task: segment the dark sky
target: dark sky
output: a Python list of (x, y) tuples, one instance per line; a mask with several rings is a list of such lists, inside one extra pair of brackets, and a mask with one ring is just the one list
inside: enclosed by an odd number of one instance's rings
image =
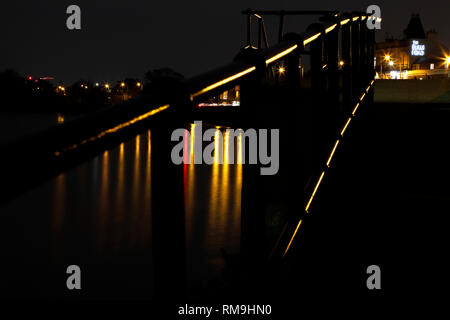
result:
[[(435, 28), (439, 33), (443, 44), (450, 45), (450, 35), (448, 14), (450, 7), (449, 2), (444, 0), (339, 1), (333, 0), (311, 1), (292, 0), (276, 1), (261, 0), (219, 1), (206, 0), (178, 1), (142, 0), (82, 0), (26, 0), (2, 2), (0, 17), (0, 69), (13, 68), (24, 74), (39, 76), (49, 75), (67, 83), (82, 78), (94, 81), (114, 81), (124, 77), (142, 77), (146, 70), (162, 67), (170, 67), (188, 77), (229, 62), (244, 43), (245, 20), (240, 12), (246, 8), (271, 9), (310, 9), (350, 11), (355, 10), (365, 11), (368, 5), (376, 4), (381, 7), (383, 20), (382, 29), (378, 33), (378, 39), (383, 39), (386, 31), (400, 38), (409, 20), (411, 13), (420, 13), (425, 30)], [(71, 4), (80, 5), (82, 12), (82, 31), (69, 31), (66, 27), (66, 8)], [(291, 17), (285, 31), (301, 32), (313, 20), (305, 18)], [(276, 21), (267, 19), (267, 29), (275, 29)], [(269, 42), (274, 43), (273, 37)]]

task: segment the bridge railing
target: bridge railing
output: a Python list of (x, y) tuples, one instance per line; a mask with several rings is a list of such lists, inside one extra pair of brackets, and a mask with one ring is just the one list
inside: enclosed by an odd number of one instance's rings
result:
[[(266, 49), (253, 48), (250, 43), (236, 56), (235, 61), (243, 63), (234, 73), (219, 75), (210, 83), (205, 76), (203, 88), (190, 98), (194, 106), (197, 102), (239, 85), (241, 92), (241, 117), (245, 119), (244, 123), (262, 124), (282, 128), (287, 137), (280, 143), (285, 146), (302, 145), (299, 154), (302, 164), (288, 165), (282, 179), (287, 180), (286, 175), (304, 187), (303, 199), (305, 205), (299, 210), (298, 197), (290, 186), (280, 187), (293, 202), (290, 206), (288, 220), (272, 251), (271, 257), (281, 256), (286, 257), (301, 224), (308, 216), (314, 199), (334, 156), (359, 108), (364, 104), (373, 103), (374, 64), (374, 30), (367, 28), (366, 23), (369, 18), (366, 14), (356, 12), (343, 14), (332, 12), (320, 17), (319, 22), (311, 25), (301, 34), (289, 33), (281, 35), (281, 41), (276, 45)], [(264, 178), (254, 174), (246, 180), (250, 191), (243, 197), (248, 211), (263, 212), (264, 208), (258, 204), (261, 199), (251, 198), (257, 188), (264, 189)], [(275, 91), (280, 98), (275, 105), (263, 83), (276, 77), (283, 70), (284, 81), (274, 80), (279, 90)], [(309, 58), (310, 71), (302, 80), (301, 68), (304, 55)], [(298, 140), (296, 129), (299, 122), (302, 137)], [(260, 122), (253, 121), (257, 117), (271, 119)], [(292, 156), (284, 153), (284, 159)], [(273, 113), (278, 113), (278, 117), (272, 117)], [(267, 109), (263, 107), (269, 101)]]
[[(321, 19), (307, 28), (303, 33), (283, 33), (285, 16), (299, 12), (282, 11), (280, 17), (279, 43), (268, 48), (254, 48), (249, 42), (237, 55), (231, 63), (187, 80), (169, 96), (144, 96), (81, 118), (4, 148), (1, 153), (9, 155), (1, 160), (2, 176), (10, 191), (2, 194), (1, 200), (7, 199), (38, 183), (63, 171), (116, 144), (127, 136), (135, 133), (155, 120), (174, 117), (183, 118), (200, 116), (197, 106), (200, 102), (239, 85), (240, 93), (240, 107), (236, 118), (245, 125), (259, 125), (263, 123), (269, 126), (283, 129), (282, 146), (300, 145), (301, 166), (293, 162), (283, 169), (280, 175), (285, 179), (292, 179), (305, 189), (301, 196), (287, 186), (281, 187), (292, 199), (286, 224), (272, 251), (272, 257), (285, 257), (291, 246), (301, 224), (307, 217), (314, 198), (341, 140), (361, 105), (372, 100), (374, 41), (374, 30), (369, 30), (365, 25), (367, 17), (365, 13), (305, 12), (300, 14), (321, 14)], [(244, 191), (254, 188), (261, 188), (265, 185), (264, 178), (250, 169), (245, 174), (250, 175)], [(260, 199), (242, 196), (248, 208), (258, 213)], [(303, 57), (310, 59), (310, 72), (302, 76)], [(277, 12), (257, 12), (249, 11), (244, 14), (252, 15), (277, 14)], [(290, 149), (283, 147), (281, 156), (288, 160)], [(298, 126), (302, 136), (299, 142), (296, 138)], [(299, 211), (299, 199), (303, 198), (303, 205)], [(280, 76), (280, 67), (284, 68), (283, 77)], [(305, 78), (309, 84), (305, 86)]]
[[(374, 30), (367, 28), (366, 23), (370, 17), (366, 14), (357, 12), (349, 13), (306, 11), (258, 11), (248, 10), (244, 12), (249, 20), (255, 13), (261, 21), (264, 14), (280, 14), (279, 43), (268, 48), (256, 48), (251, 45), (250, 22), (247, 32), (248, 42), (231, 64), (187, 81), (192, 109), (200, 102), (239, 85), (241, 101), (240, 117), (246, 125), (267, 125), (283, 129), (287, 137), (281, 144), (287, 146), (297, 144), (299, 140), (288, 138), (297, 134), (293, 129), (300, 123), (302, 139), (300, 138), (302, 166), (294, 164), (286, 170), (292, 179), (305, 186), (303, 208), (298, 210), (298, 197), (294, 193), (289, 197), (295, 200), (289, 209), (290, 215), (281, 235), (276, 242), (271, 255), (285, 257), (291, 246), (301, 224), (307, 217), (314, 199), (334, 156), (350, 125), (361, 105), (373, 103), (374, 65)], [(319, 22), (311, 24), (303, 33), (283, 33), (284, 17), (290, 14), (322, 14)], [(251, 195), (264, 184), (264, 179), (255, 174), (245, 180), (252, 191), (243, 197), (248, 211), (261, 212), (264, 208), (258, 206), (259, 199), (251, 199)], [(310, 60), (310, 72), (305, 76), (300, 73), (304, 55)], [(267, 92), (268, 87), (265, 82), (277, 85), (272, 97)], [(281, 97), (274, 105), (273, 95)], [(282, 69), (284, 81), (279, 81)], [(289, 186), (283, 191), (290, 193)], [(256, 117), (263, 121), (254, 121)]]

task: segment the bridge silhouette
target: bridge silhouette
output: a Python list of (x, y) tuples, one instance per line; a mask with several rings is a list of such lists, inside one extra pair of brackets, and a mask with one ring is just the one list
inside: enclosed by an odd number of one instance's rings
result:
[[(264, 296), (287, 296), (290, 289), (299, 291), (299, 284), (313, 294), (338, 291), (344, 287), (354, 287), (358, 295), (365, 287), (365, 268), (373, 263), (390, 269), (391, 276), (406, 263), (416, 263), (417, 247), (421, 246), (415, 232), (420, 228), (436, 227), (423, 219), (423, 211), (431, 210), (425, 195), (444, 183), (442, 177), (421, 175), (414, 170), (423, 164), (433, 172), (445, 165), (439, 155), (439, 146), (449, 136), (440, 125), (448, 119), (435, 109), (413, 108), (396, 109), (395, 105), (381, 106), (374, 105), (374, 53), (375, 31), (366, 27), (368, 15), (361, 12), (343, 13), (335, 11), (262, 11), (249, 9), (242, 12), (248, 20), (247, 42), (231, 63), (179, 83), (168, 89), (171, 93), (140, 97), (72, 121), (4, 148), (2, 161), (3, 176), (9, 189), (1, 195), (1, 201), (5, 203), (36, 186), (149, 129), (152, 141), (152, 241), (154, 265), (154, 291), (157, 298), (185, 297), (187, 288), (185, 249), (185, 188), (182, 170), (171, 162), (171, 132), (195, 120), (203, 120), (214, 125), (244, 128), (280, 128), (280, 172), (274, 176), (261, 176), (255, 166), (244, 164), (242, 174), (241, 249), (237, 256), (222, 252), (227, 264), (238, 261), (231, 285), (225, 290), (213, 292), (215, 298), (248, 293)], [(284, 33), (285, 19), (294, 15), (319, 15), (318, 22), (311, 24), (303, 33)], [(239, 107), (198, 107), (201, 103), (230, 90), (239, 91)], [(266, 15), (277, 15), (280, 19), (277, 44), (269, 46), (263, 20)], [(406, 247), (398, 240), (398, 231), (406, 230), (401, 237), (407, 236), (411, 244)], [(408, 273), (404, 273), (395, 290), (408, 285)], [(252, 42), (252, 24), (256, 18), (258, 32), (256, 43)], [(437, 201), (447, 203), (449, 196), (437, 195)], [(267, 230), (274, 218), (277, 222), (268, 237)], [(440, 233), (436, 233), (435, 242), (444, 241)], [(332, 289), (328, 286), (332, 278), (336, 281)], [(419, 130), (425, 120), (427, 131)], [(340, 275), (328, 275), (330, 268)], [(310, 72), (304, 72), (307, 60)], [(440, 211), (435, 202), (432, 210)]]

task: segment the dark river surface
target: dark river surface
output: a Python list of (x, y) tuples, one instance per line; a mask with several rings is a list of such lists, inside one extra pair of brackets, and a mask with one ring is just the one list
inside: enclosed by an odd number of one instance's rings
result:
[[(81, 296), (92, 297), (133, 297), (152, 298), (154, 294), (154, 281), (152, 235), (152, 191), (159, 186), (152, 183), (152, 174), (159, 169), (152, 166), (152, 131), (148, 130), (78, 166), (27, 192), (0, 207), (2, 219), (9, 222), (2, 225), (1, 230), (8, 239), (3, 256), (11, 260), (9, 286), (20, 288), (28, 281), (32, 282), (29, 293), (15, 292), (19, 296), (40, 294), (44, 296), (59, 296), (65, 289), (66, 267), (73, 264), (80, 266), (86, 285)], [(202, 288), (213, 282), (220, 283), (224, 270), (225, 261), (221, 253), (222, 248), (228, 253), (237, 253), (240, 249), (242, 164), (218, 164), (216, 160), (213, 165), (181, 164), (178, 169), (183, 171), (185, 217), (187, 293), (194, 288)], [(33, 280), (17, 276), (33, 269), (37, 271)], [(230, 137), (224, 134), (224, 151), (226, 155)], [(240, 150), (240, 136), (235, 149)], [(14, 265), (24, 266), (17, 270)]]

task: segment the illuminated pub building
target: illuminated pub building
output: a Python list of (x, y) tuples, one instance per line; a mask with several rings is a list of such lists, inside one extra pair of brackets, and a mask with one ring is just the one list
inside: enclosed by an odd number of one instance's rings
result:
[(450, 59), (450, 51), (439, 40), (436, 30), (431, 30), (425, 33), (422, 23), (418, 14), (413, 14), (406, 29), (404, 31), (404, 39), (398, 40), (388, 36), (385, 41), (376, 44), (375, 58), (376, 60), (376, 77), (387, 79), (417, 79), (446, 78), (450, 77), (449, 69)]

